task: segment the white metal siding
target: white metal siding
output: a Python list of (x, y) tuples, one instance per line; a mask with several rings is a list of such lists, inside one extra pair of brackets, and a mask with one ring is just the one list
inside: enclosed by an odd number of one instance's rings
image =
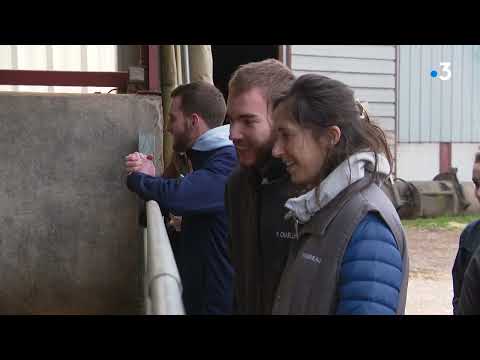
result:
[[(399, 142), (442, 142), (471, 143), (480, 142), (480, 45), (400, 45), (399, 50), (399, 112), (398, 117)], [(440, 73), (440, 62), (451, 62), (452, 79), (443, 81), (438, 78), (431, 78), (431, 71), (435, 70)]]
[[(397, 176), (405, 180), (414, 181), (420, 181), (431, 180), (440, 172), (439, 143), (399, 143), (397, 147)], [(452, 166), (458, 169), (457, 176), (460, 181), (471, 181), (472, 173), (472, 168), (476, 151), (480, 151), (480, 144), (466, 143), (452, 143)]]
[(471, 181), (472, 177), (473, 164), (474, 162), (476, 152), (480, 152), (480, 144), (464, 143), (452, 143), (452, 167), (457, 168), (457, 176), (460, 181)]
[[(117, 45), (0, 45), (0, 69), (25, 70), (51, 70), (74, 71), (117, 71)], [(112, 88), (95, 87), (25, 86), (16, 86), (0, 85), (0, 91), (48, 92), (83, 93), (106, 92)]]
[(396, 91), (396, 46), (384, 45), (292, 45), (292, 69), (297, 76), (308, 73), (318, 73), (341, 81), (353, 88), (356, 97), (363, 101), (368, 102), (368, 108), (369, 112), (380, 126), (386, 132), (391, 147), (395, 142)]
[(399, 143), (397, 147), (397, 172), (396, 176), (408, 181), (431, 181), (439, 172), (439, 143), (410, 143)]

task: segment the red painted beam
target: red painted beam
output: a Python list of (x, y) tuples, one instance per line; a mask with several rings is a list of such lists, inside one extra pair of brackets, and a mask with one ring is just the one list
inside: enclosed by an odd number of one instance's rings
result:
[(440, 153), (439, 154), (440, 169), (440, 173), (448, 172), (450, 169), (452, 165), (452, 161), (451, 160), (452, 156), (451, 143), (441, 142), (439, 148)]
[(0, 70), (0, 85), (31, 85), (54, 86), (80, 86), (103, 87), (114, 87), (119, 89), (119, 92), (125, 92), (128, 84), (128, 72), (96, 72), (74, 71), (48, 71), (26, 70)]
[(148, 87), (149, 91), (155, 91), (160, 92), (159, 69), (159, 45), (148, 45)]

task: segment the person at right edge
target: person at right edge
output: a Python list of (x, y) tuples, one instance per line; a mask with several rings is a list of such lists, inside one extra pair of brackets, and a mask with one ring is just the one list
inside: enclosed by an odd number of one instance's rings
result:
[(371, 122), (365, 108), (355, 100), (353, 90), (342, 82), (315, 74), (306, 74), (298, 78), (289, 91), (274, 104), (273, 122), (276, 138), (272, 155), (284, 161), (292, 182), (305, 188), (307, 192), (300, 196), (289, 199), (284, 206), (290, 211), (286, 216), (295, 219), (298, 231), (298, 237), (291, 248), (290, 254), (278, 288), (273, 309), (273, 314), (350, 315), (387, 315), (404, 314), (408, 279), (408, 255), (405, 234), (395, 208), (380, 186), (391, 173), (392, 159), (386, 138), (382, 130)]
[(281, 161), (272, 157), (271, 151), (273, 143), (272, 132), (272, 106), (277, 97), (290, 86), (295, 77), (290, 69), (277, 60), (269, 59), (263, 61), (249, 63), (241, 66), (233, 73), (229, 83), (229, 92), (227, 102), (227, 119), (230, 123), (230, 138), (234, 143), (240, 165), (232, 174), (227, 183), (225, 194), (225, 206), (228, 212), (232, 263), (235, 271), (234, 280), (234, 314), (271, 314), (274, 295), (287, 258), (290, 244), (295, 234), (293, 221), (284, 221), (286, 210), (283, 206), (294, 190), (284, 166)]
[[(452, 302), (454, 315), (469, 314), (480, 314), (480, 219), (469, 224), (463, 231), (460, 237), (458, 250), (452, 270), (454, 296)], [(475, 196), (480, 202), (480, 153), (476, 153), (472, 174), (472, 178), (475, 188)]]

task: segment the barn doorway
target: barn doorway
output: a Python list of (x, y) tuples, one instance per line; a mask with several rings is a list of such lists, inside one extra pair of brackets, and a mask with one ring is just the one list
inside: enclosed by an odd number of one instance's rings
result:
[(241, 65), (251, 62), (264, 60), (270, 58), (280, 59), (279, 51), (280, 47), (279, 45), (212, 45), (213, 69), (213, 77), (214, 83), (220, 90), (227, 100), (228, 96), (228, 82), (233, 72)]

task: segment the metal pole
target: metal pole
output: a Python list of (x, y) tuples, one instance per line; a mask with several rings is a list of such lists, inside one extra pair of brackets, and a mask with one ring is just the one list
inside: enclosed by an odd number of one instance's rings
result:
[(149, 294), (148, 283), (149, 278), (148, 273), (148, 230), (145, 228), (143, 232), (144, 250), (144, 261), (145, 267), (144, 272), (146, 275), (146, 279), (144, 289), (145, 307), (145, 311), (147, 315), (153, 314), (152, 313), (151, 302)]
[(181, 45), (182, 70), (183, 78), (183, 84), (186, 84), (190, 82), (190, 71), (189, 67), (190, 65), (189, 56), (188, 45)]
[(176, 263), (173, 254), (161, 211), (158, 205), (155, 201), (149, 201), (146, 203), (147, 213), (147, 265), (148, 269), (147, 278), (147, 287), (149, 296), (151, 300), (151, 313), (155, 315), (185, 315), (182, 299), (182, 288), (181, 281)]

